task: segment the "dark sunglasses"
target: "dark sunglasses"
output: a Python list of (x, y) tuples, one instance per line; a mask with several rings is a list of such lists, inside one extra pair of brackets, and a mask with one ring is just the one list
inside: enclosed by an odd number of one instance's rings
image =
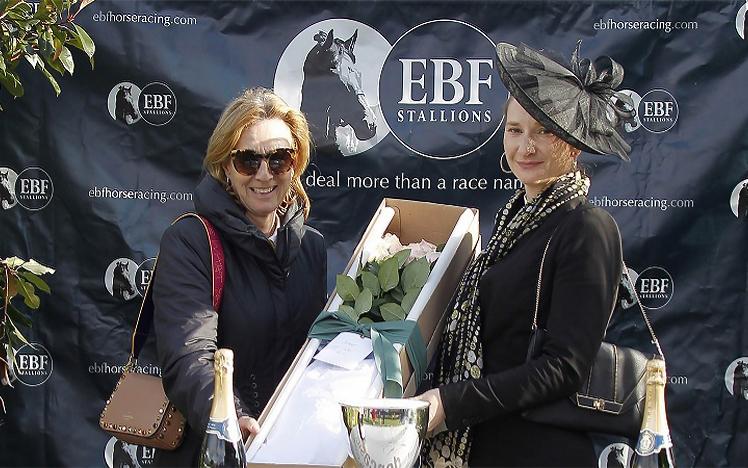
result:
[(262, 154), (249, 149), (235, 149), (230, 152), (234, 168), (239, 173), (246, 176), (252, 176), (256, 174), (260, 168), (263, 160), (267, 160), (269, 170), (274, 175), (280, 175), (289, 171), (293, 164), (295, 156), (296, 150), (291, 148), (279, 148), (264, 154)]

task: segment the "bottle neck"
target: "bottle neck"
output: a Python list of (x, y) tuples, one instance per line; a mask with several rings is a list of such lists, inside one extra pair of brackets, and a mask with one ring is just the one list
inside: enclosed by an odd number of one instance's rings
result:
[(233, 370), (227, 366), (223, 366), (215, 371), (214, 386), (214, 393), (210, 416), (210, 420), (222, 421), (236, 416), (233, 393)]
[(666, 413), (665, 400), (665, 380), (664, 373), (649, 373), (647, 383), (643, 419), (639, 439), (636, 450), (639, 455), (645, 456), (653, 453), (657, 453), (672, 446)]

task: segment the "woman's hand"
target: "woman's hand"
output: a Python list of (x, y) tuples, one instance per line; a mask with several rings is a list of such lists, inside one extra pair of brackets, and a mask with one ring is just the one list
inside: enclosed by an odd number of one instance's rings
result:
[(430, 432), (445, 423), (445, 414), (440, 393), (438, 389), (432, 389), (420, 395), (414, 397), (414, 399), (429, 402), (429, 418), (427, 431)]
[(246, 441), (250, 435), (257, 435), (260, 430), (260, 426), (256, 419), (252, 418), (248, 416), (241, 416), (238, 420), (242, 436), (243, 441), (247, 442)]

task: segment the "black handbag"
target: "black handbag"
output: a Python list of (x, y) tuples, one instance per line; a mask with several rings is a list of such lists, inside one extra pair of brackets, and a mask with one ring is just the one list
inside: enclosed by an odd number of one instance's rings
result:
[[(642, 352), (635, 349), (606, 342), (602, 342), (591, 368), (589, 374), (578, 391), (566, 398), (526, 410), (521, 414), (524, 418), (531, 421), (579, 431), (605, 433), (623, 436), (636, 440), (641, 427), (646, 386), (645, 377), (647, 358)], [(535, 308), (532, 327), (532, 334), (528, 351), (527, 360), (538, 356), (549, 331), (538, 327), (538, 313), (544, 261), (551, 239), (549, 239), (542, 256), (537, 286)], [(623, 279), (629, 283), (627, 288), (640, 308), (642, 316), (661, 359), (663, 354), (656, 336), (646, 313), (637, 296), (626, 266), (623, 263)]]

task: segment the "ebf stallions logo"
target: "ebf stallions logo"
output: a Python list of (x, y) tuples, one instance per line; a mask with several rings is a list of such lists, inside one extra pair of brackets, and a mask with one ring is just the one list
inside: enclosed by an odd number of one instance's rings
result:
[(379, 100), (378, 80), (382, 65), (390, 49), (390, 44), (376, 30), (365, 24), (347, 19), (329, 19), (314, 24), (299, 33), (288, 45), (281, 56), (275, 74), (274, 89), (290, 106), (303, 111), (308, 120), (318, 153), (350, 156), (366, 151), (381, 141), (389, 132), (383, 118)]
[(142, 119), (149, 124), (156, 126), (164, 125), (170, 122), (176, 113), (177, 103), (175, 94), (165, 83), (157, 82), (150, 83), (142, 88), (131, 82), (121, 82), (114, 86), (108, 96), (107, 105), (110, 116), (115, 120), (131, 125)]
[(16, 352), (12, 368), (13, 375), (18, 381), (27, 386), (37, 386), (46, 382), (52, 374), (53, 368), (53, 361), (50, 353), (45, 347), (37, 343), (30, 343), (23, 346)]
[(153, 465), (155, 458), (155, 448), (126, 443), (113, 437), (106, 444), (104, 452), (104, 458), (106, 463), (109, 468), (143, 468)]
[(9, 209), (18, 204), (27, 209), (33, 211), (37, 211), (46, 207), (50, 202), (54, 193), (54, 187), (51, 178), (47, 172), (39, 167), (30, 167), (23, 170), (18, 174), (8, 167), (0, 167), (0, 206), (4, 209)]
[(136, 262), (128, 258), (119, 258), (112, 261), (106, 270), (104, 280), (107, 291), (115, 298), (125, 301), (129, 301), (138, 295), (144, 296), (155, 265), (156, 257), (145, 259), (139, 266)]
[(728, 367), (725, 374), (725, 384), (729, 393), (738, 400), (748, 400), (748, 357), (741, 357), (732, 362)]
[(624, 443), (614, 443), (604, 448), (601, 453), (598, 460), (598, 468), (627, 468), (633, 455), (633, 449)]
[(668, 91), (664, 89), (653, 89), (644, 94), (643, 96), (632, 90), (622, 90), (622, 92), (630, 97), (633, 101), (636, 112), (633, 123), (628, 122), (624, 124), (624, 129), (629, 133), (633, 132), (641, 127), (652, 133), (663, 133), (672, 129), (677, 122), (679, 115), (679, 106), (677, 101), (673, 95)]
[(671, 300), (674, 289), (673, 279), (669, 272), (663, 268), (658, 266), (653, 266), (645, 269), (636, 277), (635, 286), (637, 293), (643, 307), (650, 309), (658, 309), (665, 306)]
[(439, 159), (450, 159), (462, 157), (475, 151), (488, 142), (498, 129), (502, 118), (502, 109), (505, 93), (496, 91), (500, 84), (496, 62), (495, 44), (482, 32), (470, 24), (455, 20), (444, 19), (426, 22), (404, 33), (395, 43), (383, 66), (380, 81), (380, 98), (385, 118), (393, 134), (402, 144), (421, 156)]

